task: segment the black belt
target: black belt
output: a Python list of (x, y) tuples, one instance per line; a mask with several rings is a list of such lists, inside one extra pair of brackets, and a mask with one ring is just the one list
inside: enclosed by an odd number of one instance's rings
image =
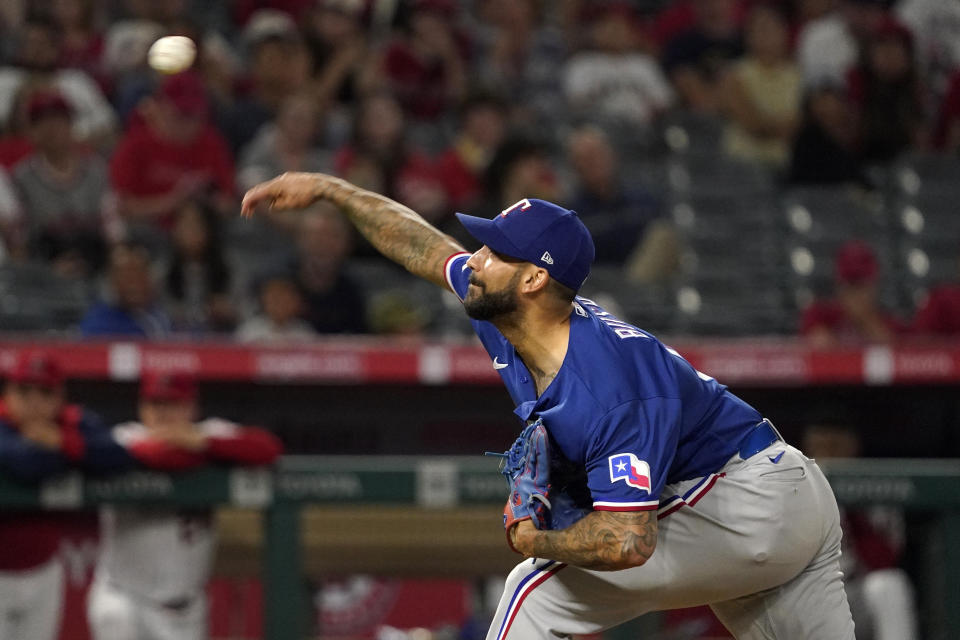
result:
[(741, 458), (745, 460), (762, 451), (777, 441), (783, 441), (783, 438), (769, 420), (765, 419), (757, 425), (740, 441), (738, 451)]

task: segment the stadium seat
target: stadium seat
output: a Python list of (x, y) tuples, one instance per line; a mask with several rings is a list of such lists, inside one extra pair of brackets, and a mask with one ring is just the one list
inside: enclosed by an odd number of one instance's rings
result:
[(86, 282), (61, 277), (45, 264), (14, 264), (6, 263), (0, 270), (0, 326), (9, 331), (54, 332), (67, 332), (77, 325), (90, 303), (90, 291)]

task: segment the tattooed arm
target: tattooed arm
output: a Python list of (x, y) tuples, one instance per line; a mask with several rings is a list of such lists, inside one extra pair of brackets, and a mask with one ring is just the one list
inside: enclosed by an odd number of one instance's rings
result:
[(560, 530), (537, 530), (528, 519), (520, 522), (510, 531), (515, 548), (526, 556), (551, 559), (588, 569), (601, 570), (618, 570), (643, 565), (655, 550), (658, 528), (655, 510), (627, 512), (594, 511), (566, 529)]
[(401, 265), (411, 272), (440, 286), (448, 287), (443, 270), (445, 261), (450, 255), (464, 250), (458, 243), (432, 226), (411, 209), (379, 194), (364, 190), (342, 179), (319, 173), (286, 173), (274, 179), (251, 188), (243, 198), (242, 215), (250, 217), (258, 204), (265, 203), (275, 210), (300, 209), (320, 200), (326, 200), (341, 209), (366, 239), (385, 256)]

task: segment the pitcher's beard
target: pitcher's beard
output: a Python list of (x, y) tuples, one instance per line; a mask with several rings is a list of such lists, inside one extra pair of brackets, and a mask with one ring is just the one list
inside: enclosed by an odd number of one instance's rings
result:
[(486, 294), (485, 288), (479, 287), (480, 291), (479, 295), (473, 296), (468, 295), (464, 302), (464, 309), (470, 318), (481, 321), (491, 321), (516, 311), (518, 307), (517, 286), (520, 276), (519, 271), (503, 290)]

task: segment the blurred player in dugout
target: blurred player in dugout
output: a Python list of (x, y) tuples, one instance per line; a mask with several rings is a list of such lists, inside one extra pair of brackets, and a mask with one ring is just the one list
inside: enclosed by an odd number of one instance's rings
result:
[[(53, 356), (27, 352), (20, 356), (7, 380), (0, 403), (0, 473), (12, 480), (23, 483), (35, 483), (75, 467), (91, 472), (114, 471), (130, 467), (134, 462), (125, 449), (119, 446), (99, 419), (79, 406), (66, 403), (61, 369)], [(71, 514), (43, 511), (15, 511), (4, 509), (0, 517), (0, 640), (52, 640), (59, 633), (64, 587), (64, 571), (57, 554), (63, 533), (63, 523)]]
[[(88, 619), (94, 640), (199, 640), (207, 637), (208, 624), (204, 589), (209, 575), (215, 542), (211, 508), (189, 510), (151, 507), (106, 506), (101, 509), (101, 551), (88, 601)], [(264, 465), (273, 462), (282, 450), (278, 438), (263, 429), (242, 426), (216, 417), (197, 422), (199, 410), (196, 380), (185, 374), (145, 374), (140, 385), (139, 421), (120, 424), (113, 429), (113, 437), (141, 464), (157, 470), (178, 471), (214, 463)]]

